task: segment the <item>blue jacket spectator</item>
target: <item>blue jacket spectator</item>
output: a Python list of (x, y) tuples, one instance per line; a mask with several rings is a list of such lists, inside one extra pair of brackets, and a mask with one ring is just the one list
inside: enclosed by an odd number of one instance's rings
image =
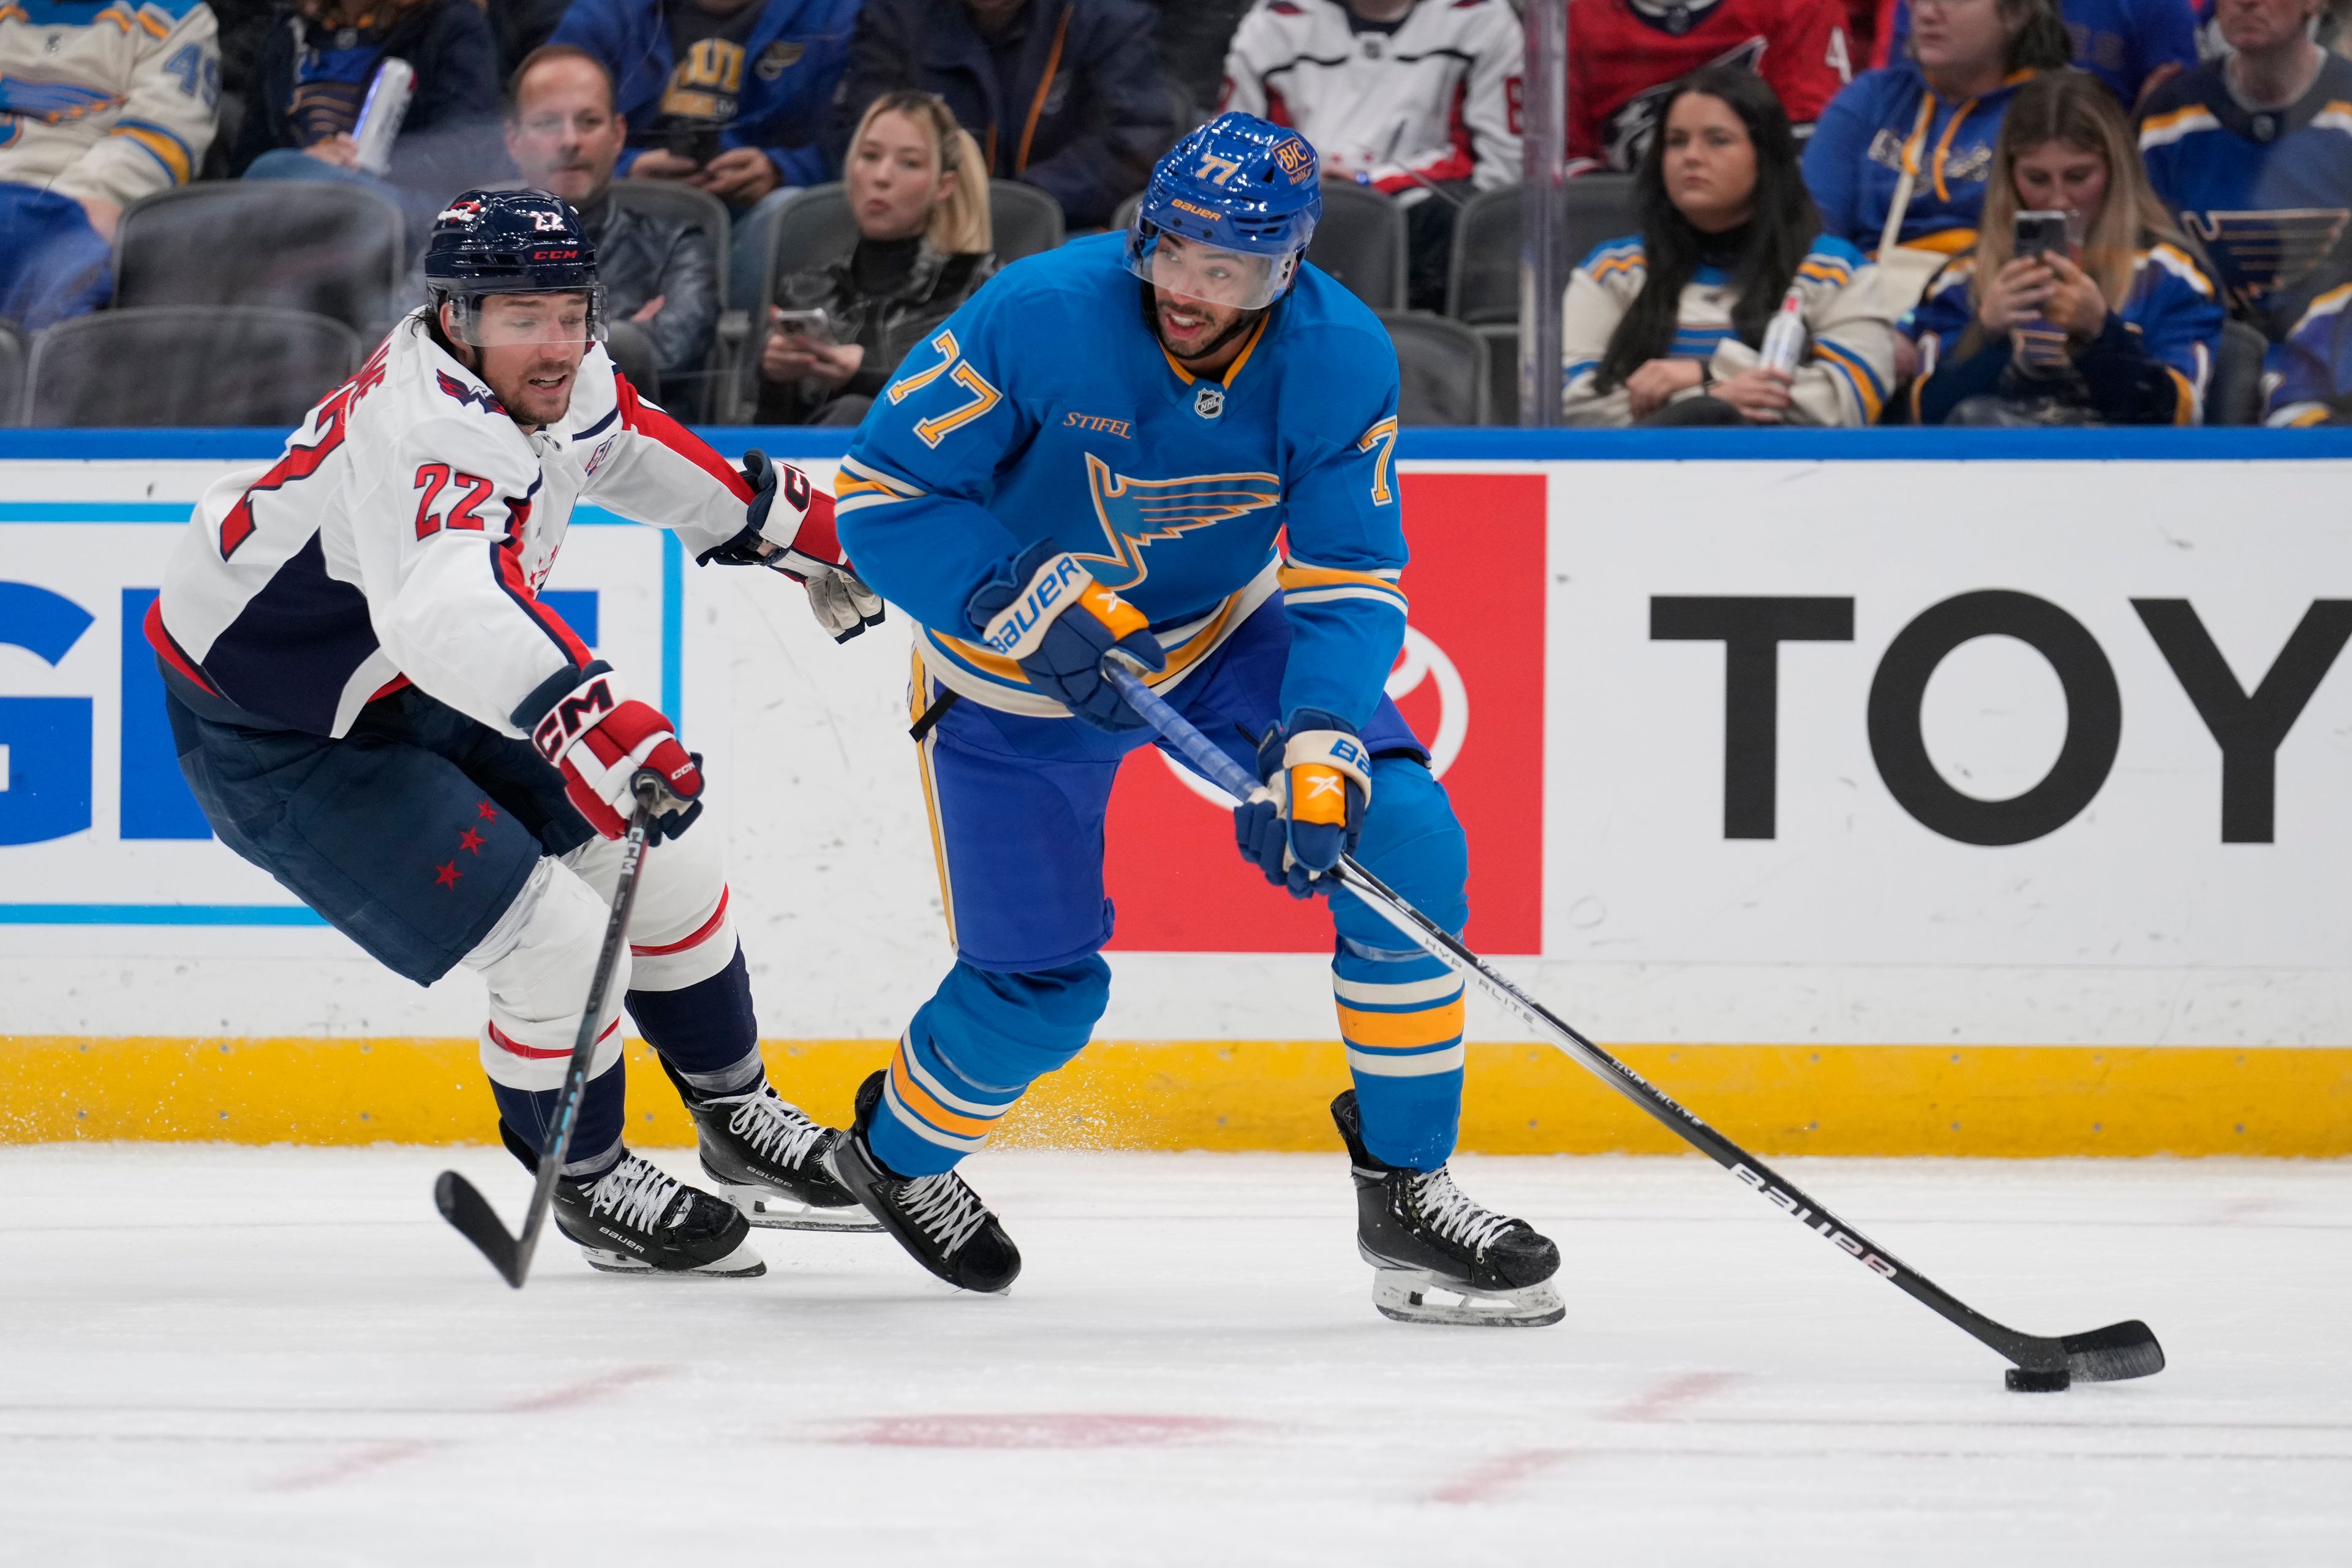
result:
[(2352, 423), (2352, 283), (2330, 289), (2315, 300), (2282, 342), (2271, 345), (2264, 365), (2265, 424), (2282, 427)]
[(2338, 280), (2352, 256), (2352, 62), (2323, 50), (2306, 36), (2318, 0), (2238, 0), (2219, 9), (2219, 28), (2233, 52), (2151, 93), (2138, 143), (2156, 192), (2206, 247), (2234, 307), (2275, 341), (2285, 334), (2316, 290)]
[(885, 92), (910, 87), (938, 94), (980, 144), (991, 175), (1030, 183), (1056, 198), (1073, 229), (1106, 226), (1121, 201), (1142, 187), (1176, 131), (1171, 92), (1156, 54), (1153, 13), (1134, 0), (866, 0), (857, 20), (847, 77), (835, 108), (827, 152), (835, 168), (866, 106)]
[(352, 0), (306, 0), (279, 19), (265, 39), (254, 68), (254, 91), (239, 129), (230, 173), (242, 175), (272, 152), (303, 153), (318, 163), (349, 173), (356, 167), (351, 134), (377, 68), (388, 58), (401, 58), (415, 71), (415, 89), (394, 153), (393, 180), (431, 188), (435, 202), (447, 197), (441, 172), (422, 169), (427, 147), (446, 155), (455, 142), (464, 143), (450, 171), (459, 189), (498, 156), (495, 127), (501, 107), (495, 41), (482, 10), (468, 0), (418, 0), (371, 7)]
[[(2152, 79), (2167, 66), (2182, 72), (2198, 66), (2197, 32), (2200, 14), (2191, 0), (2062, 0), (2061, 12), (2072, 46), (2071, 64), (2098, 78), (2126, 108), (2137, 105)], [(1909, 4), (1899, 0), (1894, 8), (1889, 58), (1905, 56), (1911, 28)]]
[[(614, 79), (630, 140), (617, 170), (621, 176), (683, 178), (740, 206), (757, 201), (777, 188), (815, 184), (826, 177), (817, 142), (845, 62), (857, 0), (575, 0), (549, 41), (579, 47), (603, 61)], [(755, 148), (769, 167), (725, 154)]]
[[(1922, 368), (1911, 392), (1914, 416), (1925, 424), (2198, 424), (2224, 319), (2216, 287), (2189, 253), (2147, 185), (2120, 108), (2101, 83), (2082, 72), (2065, 71), (2039, 78), (2016, 95), (2002, 130), (1977, 247), (1945, 268), (1916, 310)], [(2082, 224), (2081, 237), (2039, 254), (2017, 254), (2019, 212), (2071, 212)]]
[(2035, 72), (2064, 66), (2068, 51), (2063, 27), (2048, 0), (1948, 0), (1923, 16), (1913, 42), (1916, 58), (1864, 74), (1837, 96), (1822, 113), (1806, 147), (1802, 171), (1827, 232), (1874, 256), (1899, 204), (1895, 243), (1953, 255), (1974, 238), (2000, 121), (2014, 90)]

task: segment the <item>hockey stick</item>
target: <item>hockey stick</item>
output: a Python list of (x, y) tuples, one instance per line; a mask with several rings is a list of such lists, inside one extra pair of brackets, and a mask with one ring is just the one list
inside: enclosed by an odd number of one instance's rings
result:
[[(2020, 1332), (1980, 1314), (1910, 1268), (1570, 1027), (1346, 854), (1339, 867), (1342, 884), (1423, 951), (1462, 974), (1670, 1131), (1724, 1167), (1730, 1174), (1879, 1276), (2013, 1363), (2005, 1379), (2013, 1391), (2063, 1389), (2073, 1378), (2099, 1383), (2147, 1376), (2164, 1369), (2164, 1352), (2145, 1323), (2132, 1320), (2079, 1334), (2046, 1338)], [(1107, 663), (1105, 676), (1148, 722), (1198, 770), (1241, 801), (1258, 786), (1257, 781), (1123, 667)]]
[(520, 1237), (510, 1237), (486, 1199), (468, 1180), (455, 1171), (444, 1171), (435, 1181), (434, 1198), (442, 1216), (476, 1246), (513, 1289), (522, 1288), (552, 1202), (552, 1191), (572, 1141), (598, 1036), (598, 1025), (622, 949), (646, 850), (656, 786), (648, 773), (636, 786), (637, 806), (628, 826), (607, 928), (593, 974), (583, 1015), (554, 1107), (552, 1137), (539, 1162), (536, 1179)]

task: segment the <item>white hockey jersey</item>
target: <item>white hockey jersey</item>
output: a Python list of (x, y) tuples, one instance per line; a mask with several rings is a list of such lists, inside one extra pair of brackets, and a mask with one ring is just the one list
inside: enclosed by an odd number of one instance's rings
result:
[(189, 0), (115, 0), (102, 6), (68, 0), (0, 0), (0, 181), (47, 188), (77, 199), (99, 198), (123, 206), (157, 191), (191, 182), (215, 132), (220, 78), (215, 20), (207, 5)]
[[(515, 710), (551, 676), (593, 658), (583, 643), (536, 594), (555, 563), (575, 505), (583, 500), (677, 531), (696, 553), (725, 543), (744, 530), (751, 490), (723, 458), (620, 377), (602, 347), (593, 345), (580, 367), (570, 410), (561, 422), (526, 436), (483, 382), (434, 342), (422, 310), (399, 322), (353, 378), (314, 407), (276, 463), (226, 475), (204, 495), (173, 555), (146, 630), (156, 649), (177, 671), (252, 713), (309, 732), (344, 735), (369, 700), (405, 682), (506, 735), (522, 735)], [(809, 489), (787, 483), (774, 496), (777, 525)]]
[(1314, 146), (1328, 177), (1365, 180), (1393, 195), (1419, 195), (1425, 183), (1468, 179), (1483, 191), (1517, 183), (1521, 174), (1520, 114), (1524, 48), (1522, 26), (1507, 0), (1420, 0), (1392, 31), (1355, 21), (1340, 0), (1264, 0), (1239, 24), (1228, 53), (1221, 109), (1244, 110), (1299, 130)]

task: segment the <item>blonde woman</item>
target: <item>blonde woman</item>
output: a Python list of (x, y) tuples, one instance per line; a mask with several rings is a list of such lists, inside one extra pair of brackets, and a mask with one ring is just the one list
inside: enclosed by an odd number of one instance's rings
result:
[[(2095, 77), (2066, 70), (2039, 77), (2016, 90), (1996, 145), (1978, 243), (1938, 275), (1916, 314), (1922, 370), (1911, 392), (1912, 412), (1920, 424), (2197, 424), (2225, 319), (2212, 281), (2187, 248), (2149, 184), (2120, 108)], [(2018, 255), (2019, 213), (2063, 213), (2066, 221), (2041, 220), (2054, 243)]]
[[(831, 266), (786, 275), (778, 280), (772, 331), (762, 356), (760, 423), (856, 424), (906, 354), (933, 332), (994, 270), (985, 167), (976, 144), (937, 96), (911, 89), (886, 94), (868, 106), (851, 138), (844, 173), (859, 240), (848, 258)], [(824, 311), (822, 322), (792, 312)]]

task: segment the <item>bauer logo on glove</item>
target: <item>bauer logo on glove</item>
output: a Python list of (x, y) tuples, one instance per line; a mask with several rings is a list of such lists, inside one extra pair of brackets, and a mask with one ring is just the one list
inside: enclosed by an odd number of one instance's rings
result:
[(1166, 657), (1143, 614), (1112, 590), (1099, 584), (1075, 558), (1048, 540), (1034, 542), (972, 595), (966, 611), (985, 647), (1015, 662), (1031, 685), (1097, 728), (1114, 732), (1142, 727), (1142, 721), (1102, 678), (1103, 660), (1114, 650), (1138, 667), (1152, 670), (1165, 668)]
[(1236, 846), (1274, 884), (1304, 900), (1335, 885), (1328, 876), (1344, 854), (1354, 852), (1370, 794), (1370, 759), (1352, 726), (1336, 715), (1307, 708), (1294, 711), (1287, 725), (1270, 731), (1259, 746), (1258, 771), (1264, 783), (1235, 812)]

